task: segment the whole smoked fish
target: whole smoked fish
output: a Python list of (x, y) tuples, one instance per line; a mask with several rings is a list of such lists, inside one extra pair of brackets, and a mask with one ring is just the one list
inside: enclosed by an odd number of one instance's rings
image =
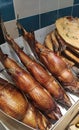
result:
[(33, 59), (32, 59), (26, 54), (25, 53), (17, 44), (14, 40), (14, 39), (11, 38), (10, 35), (6, 35), (6, 39), (7, 41), (17, 54), (19, 57), (21, 61), (25, 66), (28, 70), (41, 85), (45, 87), (54, 98), (56, 101), (68, 107), (72, 106), (71, 105), (71, 102), (68, 96), (64, 90), (61, 86), (55, 79), (52, 75), (48, 74), (48, 73), (44, 68), (43, 66), (38, 63)]
[(58, 120), (62, 115), (60, 110), (56, 103), (50, 94), (44, 89), (43, 90), (43, 86), (42, 88), (41, 85), (37, 83), (35, 79), (34, 81), (34, 78), (22, 68), (12, 59), (7, 56), (9, 55), (3, 54), (3, 53), (1, 49), (0, 50), (0, 59), (2, 63), (6, 69), (7, 72), (9, 73), (13, 80), (16, 85), (22, 90), (29, 95), (32, 100), (37, 108), (38, 108), (42, 111), (49, 117), (54, 120)]

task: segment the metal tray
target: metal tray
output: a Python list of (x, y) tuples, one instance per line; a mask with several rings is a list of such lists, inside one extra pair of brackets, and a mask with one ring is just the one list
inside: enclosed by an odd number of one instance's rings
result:
[[(66, 120), (66, 117), (72, 117), (71, 115), (69, 116), (68, 113), (74, 108), (74, 106), (75, 102), (77, 107), (79, 104), (79, 102), (76, 101), (78, 101), (78, 97), (72, 94), (68, 93), (68, 94), (73, 105), (72, 106), (69, 110), (67, 110), (63, 107), (59, 106), (62, 113), (63, 117), (60, 118), (59, 121), (57, 121), (54, 125), (53, 123), (50, 129), (51, 130), (64, 130), (64, 129), (67, 124), (68, 123), (65, 124), (65, 122), (66, 121), (69, 119)], [(0, 121), (4, 124), (4, 128), (6, 125), (6, 129), (12, 130), (16, 129), (15, 130), (19, 129), (17, 130), (30, 130), (34, 129), (30, 127), (19, 121), (18, 121), (15, 119), (5, 114), (5, 113), (0, 110)], [(55, 28), (55, 26), (53, 25), (46, 27), (36, 31), (35, 32), (36, 39), (41, 43), (45, 42), (44, 41), (44, 39), (46, 35), (47, 34)], [(7, 42), (5, 43), (0, 46), (4, 53), (10, 55), (8, 56), (16, 60), (20, 65), (24, 67), (21, 63), (18, 57), (13, 50), (7, 43)], [(20, 37), (16, 39), (15, 40), (20, 47), (23, 48), (24, 51), (29, 55), (30, 55), (34, 56), (29, 47), (27, 43), (23, 38), (24, 37)], [(4, 78), (12, 82), (11, 79), (8, 74), (7, 74), (5, 70), (0, 73), (0, 77)], [(0, 70), (4, 69), (3, 65), (0, 62)], [(61, 124), (60, 126), (60, 122), (63, 122), (64, 126), (63, 128)]]
[(77, 101), (66, 113), (62, 118), (61, 116), (61, 118), (55, 125), (53, 129), (54, 130), (69, 130), (67, 128), (70, 123), (77, 114), (78, 112), (79, 114), (79, 101)]

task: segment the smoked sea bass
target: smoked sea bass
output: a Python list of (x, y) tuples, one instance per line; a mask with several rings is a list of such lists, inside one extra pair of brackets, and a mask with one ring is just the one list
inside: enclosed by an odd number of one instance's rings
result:
[(47, 130), (50, 123), (49, 122), (42, 113), (39, 112), (27, 99), (19, 89), (11, 83), (6, 80), (5, 80), (0, 77), (0, 109), (4, 111), (6, 114), (11, 116), (22, 122), (23, 122), (28, 125), (34, 128), (39, 128), (41, 130), (47, 129), (45, 130)]
[(9, 115), (17, 119), (18, 120), (22, 120), (23, 119), (25, 114), (28, 107), (28, 104), (27, 99), (26, 101), (20, 90), (18, 89), (12, 84), (5, 80), (1, 78), (0, 79), (0, 109), (2, 110)]
[(54, 75), (55, 75), (55, 76), (61, 83), (64, 88), (76, 94), (79, 94), (79, 83), (77, 79), (72, 72), (67, 66), (66, 62), (64, 62), (64, 60), (59, 56), (58, 56), (51, 51), (51, 50), (44, 47), (44, 46), (37, 42), (36, 46), (36, 50), (38, 54), (40, 59), (46, 66), (50, 72)]
[(28, 108), (22, 121), (24, 123), (34, 128), (41, 130), (48, 130), (50, 128), (51, 124), (45, 116), (40, 112), (39, 113), (39, 109), (38, 111), (31, 103), (28, 103)]
[(17, 54), (19, 57), (21, 61), (26, 67), (28, 70), (40, 84), (46, 88), (51, 94), (54, 98), (55, 100), (68, 107), (72, 106), (71, 105), (70, 99), (69, 98), (64, 90), (60, 85), (55, 79), (52, 75), (48, 74), (48, 72), (43, 68), (45, 67), (43, 67), (33, 59), (32, 59), (26, 54), (25, 53), (10, 36), (11, 35), (6, 35), (6, 39), (7, 41)]
[(79, 83), (77, 79), (76, 79), (74, 75), (71, 71), (67, 66), (67, 65), (62, 58), (54, 53), (54, 52), (47, 48), (43, 45), (37, 41), (35, 40), (35, 36), (31, 33), (27, 32), (26, 30), (22, 28), (17, 24), (19, 29), (21, 29), (24, 39), (28, 42), (30, 46), (34, 53), (35, 55), (35, 52), (38, 56), (40, 60), (47, 68), (61, 83), (63, 87), (69, 91), (73, 92), (74, 93), (79, 94)]
[(36, 83), (36, 79), (35, 81), (32, 76), (28, 73), (15, 62), (15, 61), (8, 57), (8, 55), (4, 54), (3, 53), (1, 49), (0, 50), (0, 59), (2, 63), (6, 69), (6, 70), (11, 76), (15, 84), (22, 90), (26, 93), (27, 93), (34, 103), (36, 107), (40, 109), (42, 111), (48, 116), (52, 119), (54, 120), (58, 120), (61, 116), (62, 115), (59, 108), (56, 103), (48, 92), (44, 89), (43, 88), (40, 84), (39, 85), (37, 81)]

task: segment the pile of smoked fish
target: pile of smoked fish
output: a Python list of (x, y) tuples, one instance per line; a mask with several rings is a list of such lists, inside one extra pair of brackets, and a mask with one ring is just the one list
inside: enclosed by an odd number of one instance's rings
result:
[[(21, 64), (15, 60), (15, 58), (9, 56), (7, 52), (6, 54), (1, 47), (0, 50), (0, 61), (3, 66), (3, 71), (7, 71), (5, 72), (10, 76), (13, 83), (9, 82), (11, 81), (6, 80), (1, 77), (0, 80), (0, 109), (2, 110), (9, 115), (33, 128), (43, 130), (49, 130), (51, 127), (52, 123), (54, 123), (58, 121), (62, 116), (62, 112), (59, 106), (61, 106), (67, 110), (72, 106), (72, 103), (70, 97), (67, 92), (72, 93), (78, 96), (79, 92), (79, 82), (78, 77), (75, 70), (73, 74), (73, 69), (70, 69), (71, 64), (66, 62), (67, 60), (60, 55), (49, 48), (46, 47), (45, 43), (43, 44), (39, 43), (36, 39), (34, 33), (28, 32), (23, 28), (23, 26), (18, 23), (17, 22), (17, 26), (20, 31), (21, 31), (23, 38), (28, 44), (32, 51), (34, 55), (34, 58), (33, 56), (29, 56), (17, 43), (6, 31), (5, 36), (6, 41), (9, 46), (10, 49), (13, 49), (14, 52), (20, 60)], [(78, 66), (74, 68), (79, 69)]]

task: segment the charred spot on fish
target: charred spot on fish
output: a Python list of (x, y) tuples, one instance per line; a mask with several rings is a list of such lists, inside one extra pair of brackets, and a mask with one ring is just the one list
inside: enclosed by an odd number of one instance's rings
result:
[(5, 54), (3, 56), (3, 60), (5, 60), (8, 56), (9, 55)]

